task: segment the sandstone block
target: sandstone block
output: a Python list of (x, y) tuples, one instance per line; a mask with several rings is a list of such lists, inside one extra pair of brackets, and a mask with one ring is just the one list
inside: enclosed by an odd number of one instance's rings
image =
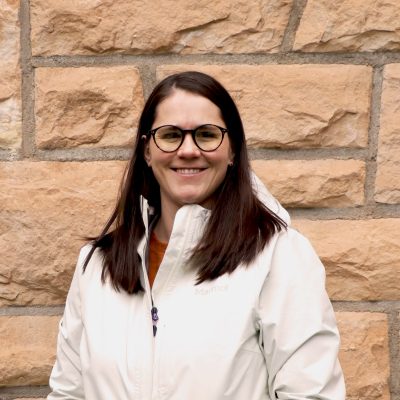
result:
[(18, 16), (19, 1), (11, 0), (0, 0), (0, 149), (14, 149), (20, 147), (21, 143), (21, 112), (20, 77), (19, 55), (20, 47), (19, 43), (20, 31)]
[(84, 237), (98, 234), (112, 210), (125, 163), (117, 161), (95, 162), (0, 162), (0, 249), (0, 305), (45, 304), (60, 304), (64, 303), (80, 247), (85, 243)]
[(368, 134), (371, 80), (371, 67), (347, 65), (265, 65), (261, 66), (239, 65), (227, 65), (223, 66), (211, 65), (166, 65), (158, 68), (157, 75), (159, 79), (176, 72), (187, 70), (196, 70), (210, 74), (220, 81), (229, 91), (237, 104), (242, 116), (249, 146), (257, 148), (264, 147), (290, 148), (319, 147), (363, 147), (367, 146)]
[(91, 67), (87, 68), (39, 68), (36, 72), (36, 141), (39, 148), (86, 147), (99, 147), (126, 146), (134, 142), (138, 119), (144, 103), (141, 80), (137, 69), (132, 67)]
[(80, 0), (72, 2), (65, 0), (55, 0), (50, 2), (43, 0), (32, 0), (31, 5), (32, 45), (33, 55), (70, 54), (127, 53), (133, 54), (154, 53), (234, 53), (275, 52), (279, 49), (288, 20), (293, 0), (270, 0), (266, 1), (254, 0), (245, 1), (235, 0), (217, 0), (211, 3), (206, 0), (178, 0), (173, 2), (162, 0), (156, 2), (136, 0), (94, 1)]
[(50, 372), (55, 360), (56, 346), (56, 341), (60, 317), (56, 316), (0, 316), (0, 336), (2, 339), (2, 345), (0, 351), (0, 363), (2, 367), (0, 370), (0, 386), (16, 386), (39, 385), (47, 385)]
[(400, 50), (400, 22), (398, 16), (400, 12), (400, 3), (396, 0), (343, 0), (339, 2), (334, 2), (330, 0), (308, 0), (295, 39), (294, 50), (326, 52), (339, 51), (361, 51)]
[[(389, 356), (388, 351), (388, 328), (387, 319), (384, 314), (376, 313), (338, 312), (336, 315), (341, 336), (341, 345), (340, 358), (346, 381), (347, 389), (347, 399), (354, 400), (361, 398), (366, 400), (373, 399), (388, 399)], [(0, 351), (0, 359), (4, 367), (1, 372), (1, 385), (14, 386), (33, 384), (46, 384), (54, 359), (59, 317), (36, 316), (10, 317), (0, 317), (0, 328), (1, 336), (6, 344)]]
[(255, 172), (266, 185), (274, 196), (284, 205), (288, 207), (345, 207), (362, 205), (364, 201), (365, 164), (361, 161), (353, 160), (256, 160), (251, 163)]
[(344, 373), (347, 391), (346, 400), (389, 400), (390, 396), (388, 383), (389, 379), (389, 365), (388, 324), (386, 315), (381, 313), (357, 312), (336, 312), (339, 330), (341, 334), (341, 343), (340, 360)]
[(398, 279), (400, 271), (400, 219), (392, 218), (385, 219), (357, 220), (294, 220), (293, 225), (309, 238), (325, 266), (327, 275), (327, 289), (331, 298), (335, 300), (350, 301), (400, 300), (400, 280)]
[(375, 195), (375, 201), (382, 203), (396, 204), (400, 203), (400, 128), (399, 124), (400, 102), (400, 64), (392, 64), (386, 66), (384, 72), (384, 79), (381, 103), (381, 109), (380, 126), (378, 150)]

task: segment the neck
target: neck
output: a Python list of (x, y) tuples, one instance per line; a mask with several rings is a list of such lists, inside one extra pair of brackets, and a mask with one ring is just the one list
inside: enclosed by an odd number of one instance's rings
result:
[(176, 213), (178, 210), (178, 208), (170, 204), (166, 204), (166, 202), (161, 201), (161, 215), (154, 229), (154, 231), (159, 241), (168, 242), (171, 235), (172, 230)]

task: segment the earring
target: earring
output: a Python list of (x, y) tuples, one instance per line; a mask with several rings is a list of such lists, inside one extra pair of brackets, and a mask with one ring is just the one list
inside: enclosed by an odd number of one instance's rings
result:
[(228, 164), (228, 167), (232, 167), (233, 166), (233, 162), (231, 160)]

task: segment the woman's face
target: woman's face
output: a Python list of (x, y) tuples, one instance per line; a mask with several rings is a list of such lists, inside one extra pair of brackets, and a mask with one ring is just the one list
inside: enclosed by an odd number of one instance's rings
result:
[[(160, 186), (161, 202), (163, 212), (175, 213), (180, 207), (186, 204), (199, 204), (208, 208), (212, 208), (214, 193), (224, 179), (228, 165), (233, 160), (233, 156), (230, 145), (228, 136), (225, 135), (221, 144), (215, 151), (205, 152), (199, 149), (194, 142), (190, 134), (186, 134), (183, 143), (179, 149), (171, 153), (164, 152), (157, 147), (152, 138), (148, 142), (145, 149), (145, 158)], [(205, 97), (175, 88), (171, 94), (157, 106), (154, 123), (152, 129), (165, 125), (173, 125), (183, 129), (194, 129), (201, 125), (211, 124), (226, 128), (218, 107)]]

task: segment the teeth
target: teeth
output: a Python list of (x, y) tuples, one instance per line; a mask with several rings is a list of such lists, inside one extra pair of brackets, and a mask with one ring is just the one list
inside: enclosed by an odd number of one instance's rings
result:
[(183, 169), (176, 169), (177, 172), (181, 174), (195, 174), (201, 172), (201, 169), (190, 169), (187, 168)]

